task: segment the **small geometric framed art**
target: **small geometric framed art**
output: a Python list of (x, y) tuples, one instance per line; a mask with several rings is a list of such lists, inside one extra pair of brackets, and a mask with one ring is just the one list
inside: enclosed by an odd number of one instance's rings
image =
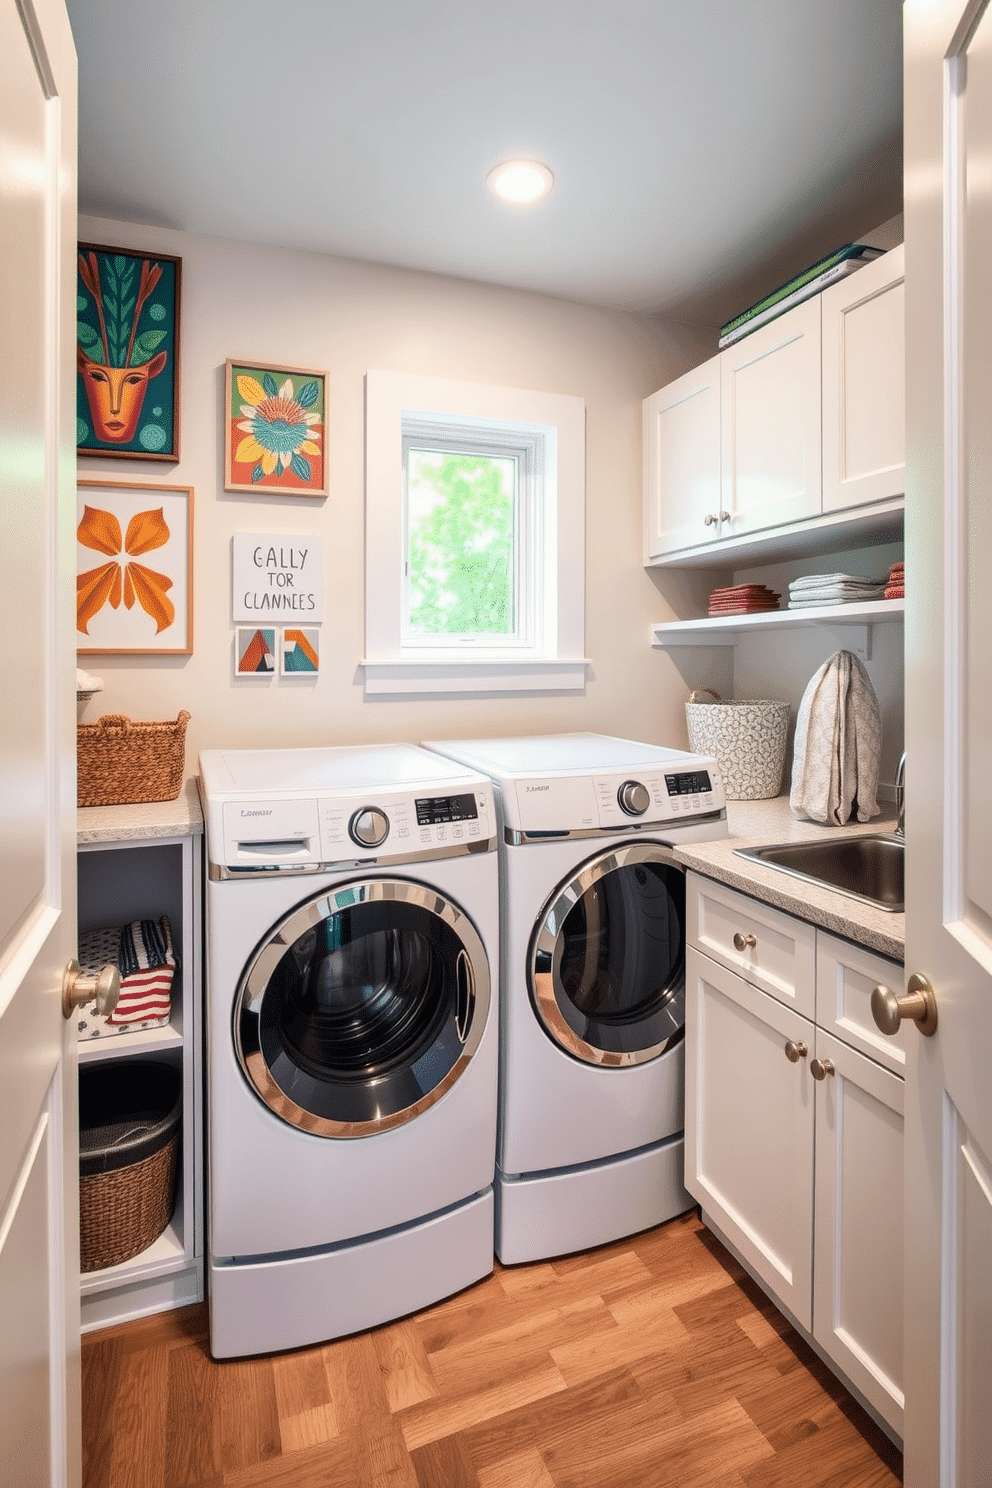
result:
[(274, 628), (236, 627), (235, 638), (235, 675), (240, 676), (274, 676), (276, 667), (276, 633)]

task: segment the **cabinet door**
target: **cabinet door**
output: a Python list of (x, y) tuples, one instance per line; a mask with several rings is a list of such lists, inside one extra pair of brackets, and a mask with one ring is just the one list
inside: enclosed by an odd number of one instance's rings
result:
[(720, 357), (715, 357), (643, 401), (643, 459), (644, 463), (645, 561), (671, 552), (696, 547), (720, 535)]
[(687, 953), (685, 1183), (705, 1214), (788, 1311), (807, 1329), (811, 1327), (813, 1156), (813, 1087), (808, 1065), (814, 1037), (813, 1024), (690, 947)]
[(730, 523), (723, 523), (722, 536), (736, 536), (821, 514), (820, 301), (813, 297), (721, 353), (722, 491), (723, 509), (730, 513)]
[(903, 1418), (903, 1080), (819, 1029), (816, 1033), (816, 1058), (829, 1066), (824, 1078), (816, 1082), (815, 1111), (816, 1142), (813, 1337), (822, 1349), (891, 1427), (901, 1435)]
[(905, 355), (903, 250), (900, 246), (826, 290), (822, 296), (823, 446), (823, 511), (832, 511), (899, 496), (905, 491)]

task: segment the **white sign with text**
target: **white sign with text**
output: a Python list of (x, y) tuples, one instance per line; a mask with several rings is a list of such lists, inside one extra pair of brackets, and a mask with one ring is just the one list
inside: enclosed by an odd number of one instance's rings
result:
[(236, 533), (233, 537), (233, 572), (232, 617), (235, 622), (276, 623), (283, 621), (323, 621), (324, 560), (323, 537), (298, 533), (287, 535)]

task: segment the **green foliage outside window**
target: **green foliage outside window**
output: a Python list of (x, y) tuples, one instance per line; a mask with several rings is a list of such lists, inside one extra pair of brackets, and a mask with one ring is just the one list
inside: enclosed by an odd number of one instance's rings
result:
[(512, 635), (516, 624), (514, 597), (514, 536), (516, 459), (411, 449), (408, 453), (407, 488), (409, 544), (408, 557), (409, 630), (419, 634)]

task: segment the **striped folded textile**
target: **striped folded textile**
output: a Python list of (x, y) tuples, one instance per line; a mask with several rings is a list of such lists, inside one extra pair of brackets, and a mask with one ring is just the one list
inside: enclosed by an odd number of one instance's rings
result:
[(109, 1020), (113, 1025), (128, 1024), (150, 1018), (168, 1018), (171, 1006), (171, 985), (175, 966), (170, 927), (167, 917), (135, 921), (120, 929), (118, 963), (121, 974), (121, 990), (117, 1006)]
[(104, 928), (81, 933), (78, 938), (78, 958), (82, 972), (96, 976), (107, 964), (116, 964), (121, 974), (121, 987), (117, 1006), (110, 1016), (101, 1016), (90, 1004), (78, 1009), (77, 1030), (80, 1040), (158, 1027), (168, 1023), (171, 1013), (171, 991), (176, 965), (168, 917), (156, 919), (137, 921), (123, 927)]

